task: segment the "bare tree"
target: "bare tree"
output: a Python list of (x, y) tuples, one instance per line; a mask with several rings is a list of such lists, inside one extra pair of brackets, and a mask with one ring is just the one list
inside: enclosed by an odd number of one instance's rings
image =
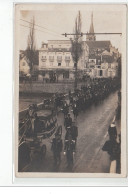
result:
[(74, 62), (75, 72), (75, 82), (74, 87), (76, 90), (77, 86), (77, 70), (78, 62), (81, 56), (83, 51), (82, 46), (82, 38), (81, 25), (82, 27), (81, 14), (79, 10), (78, 15), (76, 18), (75, 23), (74, 34), (75, 34), (73, 39), (71, 39), (71, 46), (72, 44), (71, 49), (72, 57)]
[(38, 65), (38, 51), (36, 50), (35, 39), (35, 28), (34, 30), (35, 26), (35, 21), (34, 16), (32, 20), (31, 19), (30, 28), (30, 32), (28, 36), (28, 43), (27, 48), (25, 52), (25, 54), (29, 62), (30, 69), (30, 73), (32, 73), (33, 67), (34, 64)]

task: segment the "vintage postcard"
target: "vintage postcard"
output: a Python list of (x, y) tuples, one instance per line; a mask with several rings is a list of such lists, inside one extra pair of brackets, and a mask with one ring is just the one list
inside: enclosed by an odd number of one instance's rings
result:
[(126, 5), (116, 4), (54, 4), (15, 4), (14, 8), (15, 12), (14, 33), (14, 97), (14, 113), (15, 128), (14, 133), (15, 138), (14, 149), (15, 156), (14, 163), (15, 177), (126, 177), (126, 9)]

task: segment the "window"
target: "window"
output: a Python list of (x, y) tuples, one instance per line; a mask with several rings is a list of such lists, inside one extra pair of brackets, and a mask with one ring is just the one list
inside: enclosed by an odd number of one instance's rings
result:
[(41, 60), (44, 62), (47, 60), (46, 57), (47, 56), (42, 56)]
[(63, 78), (69, 79), (69, 71), (67, 71), (63, 73)]
[(53, 45), (51, 45), (51, 48), (53, 48)]
[(102, 76), (102, 70), (100, 70), (100, 76)]
[(25, 66), (25, 62), (23, 62), (22, 65)]
[(61, 63), (58, 63), (58, 66), (61, 66)]
[(59, 64), (60, 63), (62, 62), (62, 56), (57, 56), (57, 60)]

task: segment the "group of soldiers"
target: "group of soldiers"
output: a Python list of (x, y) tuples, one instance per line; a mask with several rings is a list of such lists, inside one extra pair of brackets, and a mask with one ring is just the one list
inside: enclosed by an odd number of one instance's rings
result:
[[(71, 162), (73, 162), (73, 158), (71, 158), (71, 154), (76, 152), (76, 144), (78, 135), (77, 118), (79, 114), (81, 111), (85, 111), (87, 108), (93, 104), (97, 105), (96, 104), (101, 102), (111, 93), (117, 90), (119, 86), (118, 84), (118, 80), (115, 78), (111, 79), (113, 78), (108, 79), (102, 78), (103, 79), (98, 79), (94, 80), (87, 85), (81, 86), (81, 89), (77, 89), (73, 92), (69, 91), (68, 95), (59, 94), (55, 94), (53, 98), (53, 99), (48, 100), (44, 103), (48, 105), (52, 102), (54, 104), (52, 112), (54, 110), (57, 114), (58, 112), (58, 106), (62, 111), (64, 115), (65, 139), (64, 137), (64, 154), (66, 154), (68, 161), (70, 158)], [(55, 164), (60, 164), (61, 158), (61, 154), (63, 147), (63, 142), (61, 136), (61, 134), (57, 133), (56, 133), (54, 139), (53, 137), (51, 149), (53, 153), (54, 159)], [(34, 125), (35, 127), (37, 118), (35, 118)], [(74, 117), (73, 119), (71, 116), (71, 112), (73, 113)], [(35, 111), (38, 107), (34, 107)], [(114, 138), (110, 140), (112, 140), (112, 142), (114, 142)], [(30, 109), (31, 111), (31, 106)]]
[[(68, 114), (67, 112), (67, 115), (64, 115), (64, 121), (65, 131), (64, 148), (64, 155), (68, 156), (67, 157), (68, 166), (70, 162), (71, 163), (73, 164), (73, 155), (75, 152), (76, 145), (78, 133), (78, 129), (76, 125), (76, 122), (73, 122), (71, 117), (69, 112)], [(51, 148), (53, 152), (54, 160), (55, 165), (59, 165), (61, 160), (61, 154), (63, 147), (63, 143), (61, 137), (61, 135), (57, 133), (55, 134), (55, 138), (53, 138), (52, 142), (52, 146)]]
[[(79, 113), (79, 112), (84, 111), (90, 106), (93, 104), (97, 105), (96, 104), (101, 102), (111, 93), (115, 91), (119, 88), (118, 80), (115, 78), (111, 79), (113, 78), (107, 79), (103, 78), (101, 79), (97, 79), (92, 81), (89, 85), (83, 86), (82, 85), (80, 90), (78, 89), (73, 92), (69, 91), (69, 95), (65, 97), (65, 96), (61, 94), (57, 94), (54, 101), (55, 103), (56, 111), (58, 111), (57, 107), (60, 107), (64, 115), (64, 124), (66, 132), (65, 131), (64, 149), (64, 153), (67, 153), (68, 148), (72, 149), (72, 152), (75, 153), (75, 151), (78, 133), (77, 120)], [(62, 150), (62, 142), (61, 137), (56, 136), (54, 139), (52, 144), (52, 148), (54, 155), (55, 163), (57, 160), (57, 154), (58, 154), (60, 159), (60, 153)], [(74, 117), (74, 121), (72, 121), (72, 120), (70, 112), (73, 112)], [(57, 146), (57, 142), (58, 140), (59, 144)]]
[(76, 117), (78, 116), (78, 111), (83, 111), (87, 109), (90, 105), (99, 103), (103, 101), (109, 94), (115, 91), (119, 88), (118, 81), (116, 78), (111, 79), (113, 78), (108, 79), (102, 78), (103, 79), (92, 81), (89, 85), (83, 86), (82, 85), (80, 90), (76, 90), (73, 94), (70, 92), (69, 93), (69, 97), (70, 103), (73, 107), (73, 111)]

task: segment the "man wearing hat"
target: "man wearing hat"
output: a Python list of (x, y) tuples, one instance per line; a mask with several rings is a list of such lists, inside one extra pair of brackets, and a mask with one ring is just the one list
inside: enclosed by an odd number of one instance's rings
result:
[(66, 131), (68, 127), (71, 127), (72, 123), (72, 118), (70, 117), (70, 113), (68, 113), (67, 117), (65, 119), (65, 123), (64, 124), (66, 128)]
[(111, 122), (113, 123), (109, 126), (108, 132), (110, 139), (116, 139), (117, 137), (117, 131), (116, 127), (115, 122)]

